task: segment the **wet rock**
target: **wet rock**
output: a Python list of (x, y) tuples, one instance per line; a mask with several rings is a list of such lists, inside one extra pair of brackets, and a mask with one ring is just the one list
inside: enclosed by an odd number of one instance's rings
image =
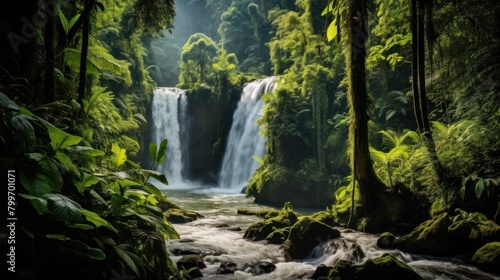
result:
[(396, 239), (396, 238), (393, 234), (389, 232), (384, 232), (377, 240), (377, 246), (380, 248), (385, 249), (394, 248), (394, 243)]
[(167, 245), (168, 251), (173, 255), (179, 256), (182, 255), (190, 255), (194, 254), (196, 255), (205, 256), (209, 255), (218, 256), (226, 253), (226, 250), (217, 246), (187, 242), (180, 242), (170, 241)]
[(199, 255), (186, 255), (180, 258), (177, 262), (177, 267), (180, 271), (181, 270), (189, 271), (188, 275), (192, 278), (204, 277), (200, 269), (205, 268), (206, 268), (206, 266), (202, 259)]
[(321, 279), (328, 279), (328, 276), (333, 267), (329, 266), (327, 266), (324, 264), (320, 264), (316, 269), (312, 276), (309, 278), (312, 279), (316, 280)]
[(275, 264), (271, 262), (266, 261), (262, 261), (257, 264), (251, 267), (251, 268), (249, 271), (254, 275), (258, 275), (265, 274), (273, 272), (276, 268)]
[(198, 219), (203, 217), (203, 215), (193, 211), (183, 209), (177, 205), (171, 202), (166, 199), (159, 201), (157, 205), (163, 212), (167, 220), (172, 223), (177, 224), (190, 222)]
[(312, 219), (308, 217), (304, 217), (292, 226), (290, 232), (288, 239), (284, 242), (285, 258), (288, 262), (297, 259), (302, 259), (306, 258), (313, 248), (325, 241), (340, 237), (340, 231), (326, 224)]
[(235, 274), (233, 273), (237, 270), (237, 266), (236, 263), (232, 262), (222, 262), (217, 270), (216, 274)]
[(354, 241), (350, 240), (342, 239), (339, 238), (329, 242), (325, 250), (329, 255), (336, 255), (339, 251), (343, 258), (349, 257), (349, 260), (357, 263), (362, 261), (366, 256), (361, 246)]
[(227, 230), (230, 231), (242, 231), (242, 229), (241, 228), (237, 226), (232, 226), (234, 227), (228, 227)]

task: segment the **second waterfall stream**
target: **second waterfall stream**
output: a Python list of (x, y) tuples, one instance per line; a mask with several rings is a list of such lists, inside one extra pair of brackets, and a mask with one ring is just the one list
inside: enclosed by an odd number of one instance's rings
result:
[(241, 97), (233, 116), (233, 121), (227, 141), (226, 149), (224, 154), (220, 177), (220, 188), (234, 192), (239, 192), (248, 184), (248, 179), (258, 167), (258, 163), (252, 156), (263, 157), (265, 153), (265, 138), (260, 135), (257, 121), (262, 114), (264, 103), (261, 98), (262, 95), (271, 91), (275, 88), (275, 81), (276, 77), (267, 77), (267, 78), (249, 83), (243, 90)]

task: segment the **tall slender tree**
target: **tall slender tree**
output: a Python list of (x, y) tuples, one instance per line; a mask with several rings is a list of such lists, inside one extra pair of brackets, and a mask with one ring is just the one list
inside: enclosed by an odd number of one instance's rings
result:
[[(424, 144), (427, 149), (432, 165), (437, 177), (438, 183), (442, 181), (441, 170), (441, 166), (438, 159), (430, 125), (427, 107), (426, 79), (425, 70), (426, 72), (425, 59), (425, 34), (430, 32), (431, 29), (426, 29), (426, 13), (427, 15), (427, 28), (433, 28), (431, 16), (432, 12), (432, 6), (431, 2), (427, 3), (423, 0), (411, 0), (411, 22), (412, 44), (412, 80), (413, 96), (414, 112), (418, 131)], [(433, 38), (428, 36), (427, 40), (431, 41)]]
[(367, 213), (371, 213), (378, 205), (378, 196), (384, 186), (375, 174), (369, 152), (368, 127), (368, 116), (367, 112), (368, 102), (368, 96), (365, 65), (366, 51), (366, 43), (368, 36), (366, 27), (367, 15), (367, 6), (366, 0), (349, 0), (347, 7), (347, 37), (346, 60), (348, 80), (348, 98), (349, 102), (351, 119), (350, 123), (349, 140), (351, 155), (351, 167), (354, 179), (358, 184), (360, 192), (361, 201)]

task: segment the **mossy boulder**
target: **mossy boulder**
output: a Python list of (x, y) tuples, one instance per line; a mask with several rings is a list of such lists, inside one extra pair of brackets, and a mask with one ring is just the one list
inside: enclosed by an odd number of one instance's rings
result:
[(377, 240), (377, 247), (382, 248), (380, 249), (394, 248), (394, 243), (396, 239), (396, 238), (393, 234), (389, 232), (384, 232), (386, 233), (381, 234), (379, 238)]
[(472, 258), (471, 262), (485, 271), (497, 274), (500, 274), (500, 242), (491, 242), (486, 244), (476, 251)]
[(399, 238), (397, 238), (387, 233), (381, 235), (376, 244), (381, 248), (394, 248), (413, 253), (439, 256), (462, 255), (467, 255), (472, 256), (480, 247), (489, 242), (500, 241), (500, 226), (494, 222), (477, 213), (468, 213), (460, 210), (458, 215), (450, 216), (447, 212), (439, 214), (433, 218), (422, 223), (411, 231), (410, 233)]
[(267, 236), (266, 236), (265, 240), (272, 244), (283, 244), (287, 239), (289, 235), (290, 229), (290, 227), (286, 227), (284, 228), (280, 228), (275, 230)]
[(190, 222), (198, 219), (204, 216), (196, 212), (184, 209), (169, 201), (165, 199), (158, 202), (158, 207), (162, 210), (164, 215), (167, 220), (171, 223), (177, 224)]
[(480, 214), (476, 213), (469, 213), (461, 211), (458, 215), (454, 217), (452, 225), (448, 228), (451, 240), (461, 250), (457, 253), (463, 253), (468, 255), (472, 255), (480, 248), (489, 242), (500, 241), (500, 226), (491, 220), (488, 220)]
[[(452, 223), (452, 220), (448, 214), (449, 213), (443, 213), (435, 217), (422, 223), (414, 229), (408, 234), (397, 239), (392, 242), (386, 243), (383, 245), (392, 246), (400, 250), (413, 253), (440, 256), (455, 254), (455, 248), (453, 248), (451, 241), (449, 237), (448, 228)], [(383, 239), (388, 239), (385, 235)]]
[(291, 227), (288, 239), (284, 242), (285, 254), (285, 260), (290, 261), (297, 259), (302, 259), (306, 258), (314, 247), (327, 240), (340, 237), (340, 231), (324, 223), (315, 220), (307, 216), (302, 218)]
[[(387, 279), (389, 275), (391, 280), (392, 279), (418, 280), (423, 278), (416, 273), (413, 269), (403, 262), (398, 260), (390, 254), (385, 254), (372, 260), (369, 260), (361, 264), (353, 264), (347, 261), (341, 261), (329, 271), (328, 279), (356, 280), (365, 279)], [(321, 277), (317, 279), (325, 279), (325, 277)]]
[[(278, 236), (284, 235), (285, 233), (282, 229), (290, 227), (297, 222), (298, 216), (295, 212), (291, 211), (281, 211), (279, 215), (271, 218), (266, 218), (251, 225), (247, 229), (243, 237), (250, 240), (254, 241), (267, 240), (273, 243), (280, 244), (282, 243), (275, 243), (282, 239)], [(273, 238), (272, 234), (277, 234)]]
[(332, 226), (339, 226), (341, 225), (336, 222), (336, 217), (333, 211), (325, 210), (327, 211), (320, 211), (313, 213), (310, 217), (315, 220), (326, 224)]

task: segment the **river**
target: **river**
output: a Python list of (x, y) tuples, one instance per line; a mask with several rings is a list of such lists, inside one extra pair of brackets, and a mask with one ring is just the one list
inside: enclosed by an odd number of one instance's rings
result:
[[(404, 253), (398, 250), (382, 250), (376, 246), (377, 235), (339, 228), (342, 237), (332, 240), (327, 240), (315, 248), (307, 259), (293, 262), (285, 262), (279, 245), (269, 244), (262, 242), (253, 242), (243, 238), (245, 230), (260, 218), (253, 216), (236, 214), (239, 207), (254, 210), (271, 208), (253, 203), (253, 198), (248, 198), (243, 194), (226, 193), (219, 188), (209, 188), (205, 187), (200, 189), (164, 190), (169, 200), (186, 209), (198, 212), (205, 217), (189, 223), (173, 225), (181, 236), (179, 240), (168, 241), (167, 247), (171, 253), (171, 258), (175, 262), (182, 257), (173, 254), (177, 249), (201, 251), (203, 259), (207, 267), (201, 270), (204, 276), (196, 279), (272, 279), (279, 280), (308, 279), (314, 272), (317, 266), (321, 264), (332, 266), (340, 260), (349, 260), (355, 263), (360, 263), (389, 252), (412, 267), (424, 279), (451, 279), (500, 280), (500, 276), (486, 273), (473, 266), (467, 265), (462, 257), (442, 258)], [(272, 262), (277, 268), (269, 274), (253, 275), (251, 271), (253, 266), (262, 261)], [(238, 270), (233, 274), (216, 274), (217, 270), (222, 262), (236, 262)], [(297, 213), (305, 215), (312, 213), (311, 209), (294, 209)]]

